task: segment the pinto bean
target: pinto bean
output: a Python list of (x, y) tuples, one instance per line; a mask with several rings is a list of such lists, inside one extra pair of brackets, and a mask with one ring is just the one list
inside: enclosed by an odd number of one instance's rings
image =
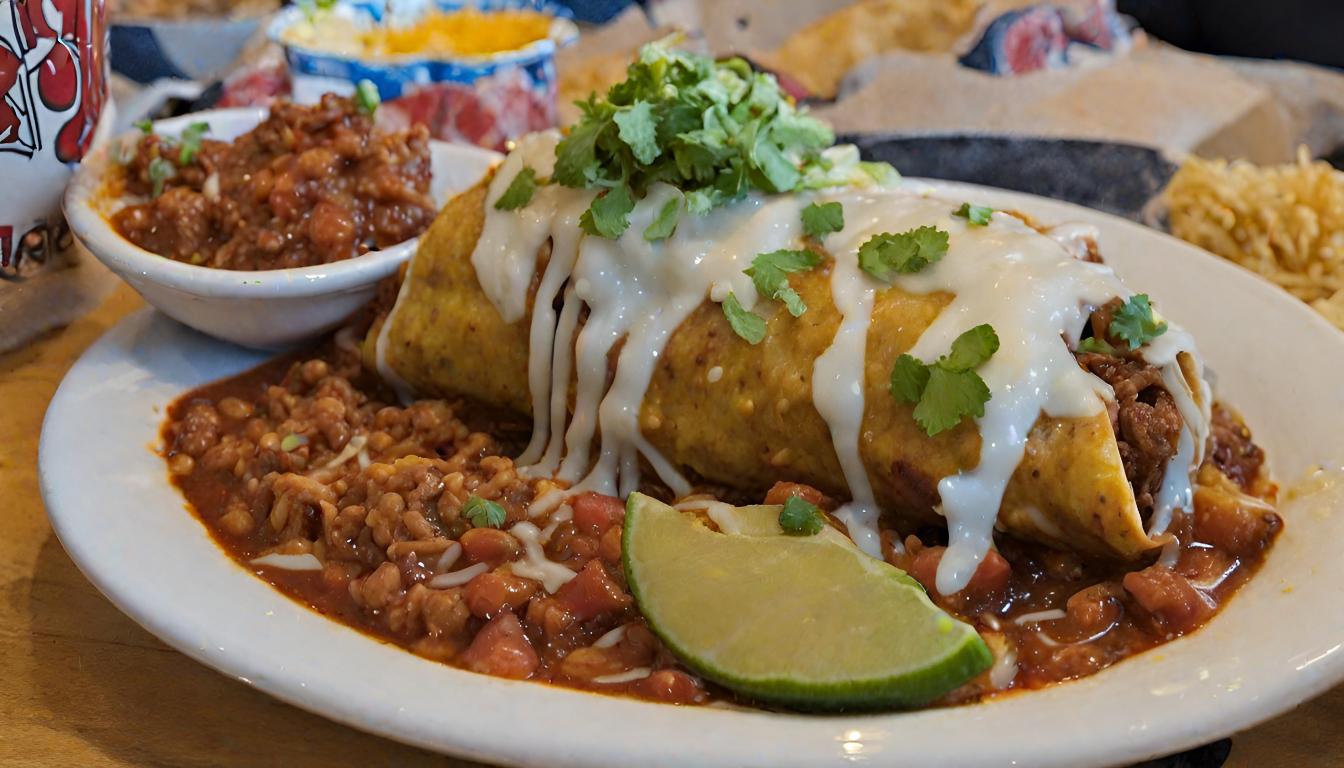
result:
[(521, 554), (521, 545), (515, 537), (504, 531), (491, 528), (473, 528), (463, 533), (459, 540), (463, 548), (464, 554), (470, 563), (487, 563), (493, 568), (505, 562), (516, 560)]
[(540, 663), (539, 657), (531, 645), (517, 617), (512, 612), (504, 612), (499, 614), (482, 628), (458, 660), (463, 666), (475, 672), (513, 679), (525, 679), (534, 674)]
[(1132, 595), (1139, 606), (1151, 616), (1156, 624), (1170, 636), (1181, 635), (1198, 627), (1212, 615), (1216, 608), (1212, 600), (1196, 589), (1185, 577), (1159, 565), (1154, 565), (1140, 571), (1131, 572), (1124, 577), (1123, 587)]

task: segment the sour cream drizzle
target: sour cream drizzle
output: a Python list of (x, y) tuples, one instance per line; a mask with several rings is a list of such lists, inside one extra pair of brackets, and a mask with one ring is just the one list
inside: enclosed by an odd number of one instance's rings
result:
[[(500, 212), (492, 206), (525, 164), (549, 177), (558, 135), (551, 131), (525, 137), (489, 186), (484, 230), (471, 258), (482, 288), (506, 321), (524, 318), (540, 249), (549, 238), (553, 246), (535, 298), (530, 331), (529, 381), (533, 401), (534, 434), (518, 463), (573, 484), (572, 490), (624, 495), (638, 487), (641, 456), (678, 496), (690, 492), (689, 482), (642, 436), (640, 410), (649, 382), (672, 333), (707, 299), (721, 301), (731, 290), (748, 309), (759, 299), (745, 270), (758, 253), (801, 246), (801, 209), (814, 200), (841, 202), (847, 227), (823, 240), (833, 257), (832, 296), (843, 318), (834, 340), (813, 366), (813, 403), (828, 425), (852, 500), (838, 512), (858, 546), (880, 558), (876, 502), (861, 454), (866, 344), (876, 292), (885, 287), (858, 268), (857, 250), (873, 234), (933, 225), (950, 233), (950, 249), (941, 261), (916, 274), (899, 276), (895, 285), (912, 294), (946, 292), (955, 296), (909, 352), (927, 362), (947, 353), (957, 335), (983, 322), (994, 326), (1002, 346), (979, 371), (993, 395), (978, 423), (982, 452), (977, 466), (939, 481), (939, 491), (951, 541), (937, 573), (938, 591), (951, 595), (964, 587), (989, 549), (1004, 490), (1021, 459), (1030, 430), (1042, 413), (1055, 418), (1095, 416), (1114, 395), (1110, 387), (1078, 366), (1071, 352), (1094, 308), (1113, 298), (1131, 295), (1109, 267), (1075, 259), (1077, 232), (1065, 229), (1044, 236), (1013, 217), (997, 213), (988, 226), (974, 227), (952, 213), (960, 203), (934, 197), (928, 188), (912, 185), (891, 189), (838, 189), (814, 195), (754, 196), (703, 216), (683, 215), (674, 237), (650, 244), (642, 233), (665, 204), (681, 195), (671, 186), (654, 185), (630, 215), (630, 228), (617, 240), (581, 236), (577, 220), (594, 193), (551, 185), (540, 187), (526, 208)], [(1155, 533), (1166, 527), (1174, 507), (1189, 504), (1191, 471), (1199, 463), (1208, 427), (1210, 399), (1194, 343), (1174, 325), (1142, 354), (1160, 368), (1186, 423), (1152, 522)], [(1190, 393), (1176, 355), (1189, 352), (1202, 392)], [(573, 381), (574, 406), (561, 448), (559, 437)], [(609, 356), (621, 344), (611, 384), (607, 384)], [(558, 318), (551, 306), (563, 287), (565, 302)], [(587, 320), (578, 326), (579, 299), (590, 309)]]

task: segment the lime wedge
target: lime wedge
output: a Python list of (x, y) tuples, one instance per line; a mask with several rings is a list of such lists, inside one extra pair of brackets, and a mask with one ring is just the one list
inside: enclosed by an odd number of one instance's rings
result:
[(714, 531), (696, 518), (639, 493), (628, 498), (623, 539), (623, 561), (630, 588), (649, 626), (684, 664), (704, 677), (756, 701), (811, 710), (832, 710), (919, 706), (940, 697), (990, 667), (993, 656), (974, 629), (933, 605), (920, 585), (901, 571), (831, 538), (773, 535), (766, 517), (779, 507), (749, 507), (740, 516), (743, 528), (760, 535), (727, 534)]

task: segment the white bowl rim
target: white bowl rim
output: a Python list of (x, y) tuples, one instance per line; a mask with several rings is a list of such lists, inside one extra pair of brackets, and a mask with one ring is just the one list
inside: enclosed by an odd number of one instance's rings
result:
[[(418, 237), (352, 258), (324, 264), (292, 268), (250, 271), (221, 269), (184, 263), (140, 248), (120, 234), (96, 204), (111, 157), (112, 149), (137, 132), (126, 132), (91, 152), (76, 170), (63, 196), (63, 208), (72, 233), (97, 257), (118, 273), (137, 274), (162, 286), (203, 297), (222, 298), (309, 297), (357, 289), (389, 275), (415, 252), (419, 242)], [(174, 134), (193, 122), (258, 123), (270, 112), (264, 107), (236, 107), (201, 111), (152, 123), (156, 132)], [(466, 152), (489, 152), (479, 148), (431, 140), (431, 149), (448, 147)]]

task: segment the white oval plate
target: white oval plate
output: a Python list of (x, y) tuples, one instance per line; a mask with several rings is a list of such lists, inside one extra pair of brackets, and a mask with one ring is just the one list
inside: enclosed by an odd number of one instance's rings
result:
[[(40, 451), (42, 489), (52, 521), (66, 549), (91, 581), (127, 614), (183, 653), (291, 703), (370, 732), (455, 755), (519, 765), (576, 766), (827, 766), (861, 760), (876, 764), (1083, 766), (1126, 763), (1195, 746), (1279, 714), (1344, 679), (1344, 556), (1344, 518), (1338, 503), (1285, 509), (1286, 528), (1263, 569), (1205, 629), (1077, 682), (970, 706), (905, 713), (816, 717), (714, 708), (674, 707), (476, 675), (427, 661), (332, 622), (285, 597), (232, 562), (211, 540), (167, 480), (163, 462), (153, 454), (164, 406), (184, 390), (253, 365), (263, 358), (202, 336), (147, 311), (127, 319), (87, 351), (64, 380), (48, 411)], [(1337, 460), (1344, 422), (1344, 337), (1289, 295), (1191, 246), (1118, 218), (1034, 196), (941, 183), (949, 197), (1028, 212), (1047, 222), (1084, 221), (1099, 226), (1103, 251), (1132, 287), (1150, 292), (1161, 311), (1193, 331), (1217, 376), (1220, 395), (1243, 411), (1282, 481), (1292, 480), (1313, 463)]]

